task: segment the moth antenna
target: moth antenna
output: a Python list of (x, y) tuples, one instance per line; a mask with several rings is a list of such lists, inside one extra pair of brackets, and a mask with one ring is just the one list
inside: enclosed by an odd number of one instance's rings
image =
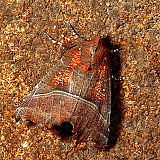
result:
[(48, 33), (42, 32), (46, 35), (47, 35), (48, 38), (55, 44), (62, 46), (62, 43), (61, 42), (57, 42), (54, 38), (47, 34)]
[(71, 29), (73, 33), (74, 36), (75, 34), (76, 38), (80, 38), (78, 37), (82, 38), (75, 30), (73, 26), (70, 24)]

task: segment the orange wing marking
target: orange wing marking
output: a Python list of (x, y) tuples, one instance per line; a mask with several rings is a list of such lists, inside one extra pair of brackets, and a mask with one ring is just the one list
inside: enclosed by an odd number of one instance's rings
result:
[(103, 61), (99, 68), (98, 67), (98, 71), (97, 69), (99, 79), (96, 83), (95, 87), (93, 91), (93, 97), (97, 97), (97, 98), (101, 100), (99, 101), (104, 101), (105, 99), (105, 90), (102, 90), (101, 86), (102, 88), (103, 77), (105, 73), (106, 67), (106, 63)]
[(63, 81), (68, 89), (69, 79), (71, 77), (73, 70), (76, 66), (80, 66), (81, 63), (80, 54), (78, 51), (74, 56), (68, 68), (65, 73), (63, 80)]
[[(76, 66), (79, 66), (81, 62), (80, 58), (80, 54), (78, 51), (73, 57), (71, 62), (70, 65), (69, 65), (64, 73), (62, 73), (55, 75), (55, 77), (53, 79), (53, 84), (52, 82), (54, 88), (60, 81), (64, 81), (63, 82), (66, 86), (67, 88), (69, 83), (69, 78), (71, 77), (73, 70)], [(72, 54), (69, 55), (72, 55), (73, 53), (73, 52), (72, 50)], [(75, 50), (74, 51), (75, 53)]]

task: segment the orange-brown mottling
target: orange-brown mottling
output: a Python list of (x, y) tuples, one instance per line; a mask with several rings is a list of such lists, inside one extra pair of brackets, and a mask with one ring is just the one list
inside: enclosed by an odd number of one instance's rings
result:
[[(1, 148), (0, 155), (0, 159), (4, 160), (11, 159), (42, 159), (46, 160), (79, 159), (111, 160), (126, 159), (143, 159), (147, 160), (159, 158), (159, 139), (158, 135), (159, 131), (159, 76), (159, 10), (158, 5), (159, 1), (134, 1), (134, 3), (127, 1), (112, 1), (108, 2), (104, 1), (62, 1), (58, 0), (54, 1), (28, 1), (21, 0), (17, 1), (9, 0), (2, 0), (0, 3), (0, 26), (1, 30), (0, 53), (0, 88), (1, 94), (0, 99), (1, 103), (0, 108), (0, 144)], [(45, 132), (35, 126), (28, 128), (23, 121), (16, 123), (13, 117), (15, 111), (21, 101), (33, 88), (46, 73), (51, 69), (53, 64), (62, 54), (57, 55), (54, 51), (58, 47), (49, 40), (42, 32), (46, 32), (58, 41), (63, 42), (74, 40), (76, 36), (72, 36), (70, 28), (68, 26), (70, 22), (74, 26), (79, 35), (89, 39), (96, 32), (100, 30), (103, 37), (110, 34), (114, 42), (119, 42), (124, 50), (120, 51), (120, 60), (121, 66), (120, 79), (120, 102), (118, 106), (121, 110), (121, 123), (118, 123), (119, 135), (115, 145), (108, 151), (103, 151), (93, 147), (93, 143), (85, 143), (73, 149), (75, 141), (67, 143), (54, 134), (49, 131)], [(119, 116), (115, 112), (114, 117)]]
[(98, 35), (96, 35), (93, 37), (93, 41), (90, 41), (85, 44), (91, 46), (96, 46), (97, 45), (100, 38), (100, 36)]
[(87, 63), (83, 63), (85, 64), (81, 65), (81, 72), (84, 73), (88, 73), (88, 64)]
[(62, 74), (61, 72), (60, 74), (56, 75), (55, 76), (52, 81), (52, 85), (53, 87), (57, 85), (60, 81), (63, 75)]
[(80, 66), (81, 62), (80, 57), (81, 59), (81, 56), (79, 52), (75, 52), (77, 53), (74, 55), (68, 68), (72, 69), (70, 70), (73, 71), (73, 70), (76, 66)]
[(52, 83), (53, 87), (57, 85), (61, 80), (62, 82), (62, 75), (63, 77), (63, 83), (67, 88), (69, 83), (69, 78), (71, 75), (73, 70), (77, 65), (79, 68), (80, 64), (80, 61), (81, 63), (80, 58), (80, 54), (78, 51), (73, 57), (69, 66), (68, 65), (68, 69), (65, 71), (65, 75), (64, 73), (59, 73), (61, 74), (57, 75), (53, 78), (53, 82)]
[(94, 96), (97, 97), (99, 99), (100, 97), (100, 101), (103, 102), (105, 101), (105, 94), (102, 92), (104, 92), (101, 88), (102, 83), (104, 76), (106, 68), (106, 64), (104, 60), (101, 65), (98, 69), (98, 71), (97, 69), (99, 79), (96, 83), (96, 86), (93, 91), (93, 98)]
[(69, 57), (77, 52), (77, 50), (73, 50), (69, 52), (67, 56), (69, 56)]

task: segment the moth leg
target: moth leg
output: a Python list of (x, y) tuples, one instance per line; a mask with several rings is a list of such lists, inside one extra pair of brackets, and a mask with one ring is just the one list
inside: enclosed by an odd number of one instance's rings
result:
[(61, 42), (57, 42), (54, 38), (47, 34), (48, 33), (43, 32), (53, 43), (58, 45), (61, 46), (62, 46), (62, 43)]
[(66, 43), (63, 43), (63, 44), (60, 42), (58, 42), (52, 37), (46, 33), (44, 31), (45, 36), (46, 34), (47, 36), (53, 43), (68, 49), (70, 49), (76, 46), (77, 46), (78, 42), (72, 43), (68, 43), (70, 42)]
[(75, 30), (73, 26), (70, 24), (71, 29), (73, 33), (73, 35), (77, 36), (75, 37), (79, 39), (79, 41), (87, 41), (84, 37), (80, 36)]
[(70, 24), (71, 29), (73, 33), (74, 36), (75, 34), (77, 38), (82, 38), (75, 30), (73, 26)]
[(126, 48), (115, 48), (111, 50), (111, 54), (118, 52), (125, 49)]

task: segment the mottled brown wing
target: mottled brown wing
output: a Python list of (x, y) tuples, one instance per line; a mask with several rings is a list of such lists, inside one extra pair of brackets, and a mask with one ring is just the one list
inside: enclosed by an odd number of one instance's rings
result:
[(108, 132), (109, 125), (110, 121), (111, 100), (110, 71), (109, 52), (105, 49), (103, 45), (103, 41), (97, 36), (91, 41), (84, 41), (77, 43), (78, 45), (73, 48), (70, 52), (66, 53), (46, 76), (42, 80), (35, 88), (26, 98), (19, 107), (16, 112), (16, 119), (25, 118), (50, 129), (56, 124), (60, 125), (64, 121), (68, 121), (73, 124), (73, 131), (77, 133), (77, 143), (87, 139), (90, 136), (101, 147), (107, 144)]
[[(58, 124), (59, 125), (64, 121), (70, 121), (72, 117), (72, 120), (71, 122), (74, 126), (74, 128), (78, 128), (79, 120), (79, 115), (84, 115), (89, 114), (87, 115), (93, 114), (93, 117), (97, 111), (97, 106), (90, 102), (83, 99), (78, 96), (68, 93), (61, 91), (52, 91), (51, 93), (39, 95), (33, 95), (31, 99), (24, 106), (17, 109), (17, 114), (21, 116), (21, 118), (24, 117), (27, 119), (46, 127), (50, 129), (52, 128), (54, 124)], [(86, 106), (86, 109), (83, 108)]]
[[(109, 59), (105, 58), (104, 59), (104, 60), (96, 71), (91, 81), (86, 93), (83, 96), (83, 98), (87, 99), (91, 102), (96, 106), (95, 109), (94, 115), (89, 115), (89, 113), (85, 115), (83, 114), (79, 117), (81, 117), (81, 123), (80, 121), (77, 129), (75, 126), (75, 130), (78, 134), (77, 143), (87, 140), (88, 136), (89, 137), (93, 138), (91, 139), (96, 142), (98, 147), (102, 148), (107, 144), (109, 132), (110, 119), (111, 107), (111, 87), (110, 68), (110, 63)], [(77, 112), (77, 116), (81, 114)]]

